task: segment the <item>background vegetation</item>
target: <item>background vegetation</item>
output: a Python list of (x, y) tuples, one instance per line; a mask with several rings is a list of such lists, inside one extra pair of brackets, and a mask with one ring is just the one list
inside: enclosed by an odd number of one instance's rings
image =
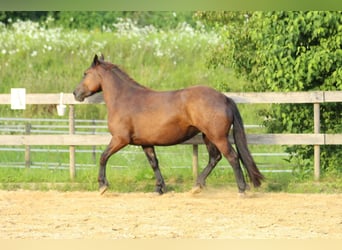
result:
[[(229, 24), (223, 36), (223, 46), (216, 47), (209, 64), (213, 67), (224, 65), (234, 69), (237, 74), (250, 82), (248, 89), (255, 91), (284, 91), (342, 90), (342, 12), (315, 11), (301, 12), (295, 11), (289, 12), (280, 11), (276, 12), (207, 12), (198, 14), (209, 23), (217, 26)], [(267, 118), (264, 123), (269, 132), (283, 133), (281, 132), (300, 133), (313, 132), (313, 110), (311, 105), (273, 105), (271, 109), (261, 113)], [(321, 105), (321, 133), (342, 133), (342, 103), (333, 103)], [(333, 175), (342, 173), (342, 145), (334, 146), (328, 145), (321, 147), (322, 167)], [(313, 148), (309, 146), (290, 146), (285, 149), (292, 154), (292, 159), (302, 173), (308, 175), (312, 175), (312, 164)]]
[[(82, 77), (83, 72), (90, 64), (95, 53), (104, 53), (105, 59), (121, 66), (136, 80), (144, 85), (160, 90), (181, 88), (196, 84), (203, 84), (211, 86), (222, 91), (280, 91), (341, 90), (341, 12), (147, 12), (0, 12), (0, 93), (9, 93), (12, 87), (25, 87), (28, 93), (40, 93), (71, 92)], [(269, 132), (312, 132), (312, 107), (292, 105), (239, 105), (246, 124), (262, 124), (265, 117), (271, 118), (264, 124)], [(292, 161), (297, 171), (290, 174), (267, 174), (270, 178), (264, 190), (298, 191), (298, 180), (307, 182), (312, 179), (312, 147), (288, 147), (287, 151), (293, 154)], [(69, 183), (67, 171), (46, 169), (39, 174), (39, 170), (29, 169), (6, 169), (0, 180), (5, 187), (15, 187), (15, 183), (41, 181), (39, 182)], [(153, 175), (145, 159), (138, 158), (128, 164), (138, 164), (137, 168), (129, 170), (115, 171), (110, 181), (127, 187), (126, 191), (135, 191), (142, 179), (154, 179)], [(324, 172), (327, 183), (341, 176), (341, 146), (325, 146), (322, 151)], [(322, 106), (323, 122), (322, 132), (341, 133), (341, 103)], [(0, 106), (1, 116), (20, 117), (56, 117), (55, 107), (30, 105), (25, 111), (13, 111), (7, 106)], [(192, 185), (191, 171), (180, 172), (176, 175), (174, 169), (167, 169), (165, 174), (169, 182), (177, 184), (172, 187), (176, 191)], [(77, 118), (96, 119), (106, 119), (106, 109), (101, 105), (87, 105), (76, 109)], [(76, 182), (82, 183), (84, 189), (96, 189), (96, 169), (79, 171)], [(227, 176), (231, 176), (230, 169), (224, 168), (214, 172), (211, 181), (219, 186), (227, 181)], [(309, 190), (337, 190), (341, 187), (334, 182), (333, 187), (324, 184), (314, 185), (309, 181)], [(191, 152), (187, 151), (186, 156), (180, 158), (184, 165), (189, 165)], [(267, 151), (279, 150), (279, 147), (254, 146)], [(151, 190), (155, 181), (150, 181), (146, 190)], [(1, 153), (1, 159), (12, 155)], [(229, 184), (235, 185), (233, 179), (228, 179)], [(178, 153), (184, 149), (174, 148)], [(170, 161), (169, 157), (159, 162)], [(227, 165), (226, 161), (222, 161), (222, 165)], [(85, 162), (90, 159), (79, 159)], [(276, 159), (275, 163), (284, 159)], [(200, 164), (205, 165), (206, 159)]]

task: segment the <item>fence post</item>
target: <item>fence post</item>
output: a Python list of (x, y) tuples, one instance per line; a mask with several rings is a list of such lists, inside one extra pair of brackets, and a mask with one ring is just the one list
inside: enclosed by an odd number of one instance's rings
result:
[[(96, 146), (92, 146), (92, 158), (95, 165), (96, 162)], [(94, 126), (93, 129), (93, 133), (95, 136), (96, 132), (96, 128), (95, 126), (96, 124), (94, 118), (92, 121), (92, 125)]]
[(193, 172), (194, 184), (196, 185), (198, 174), (198, 146), (197, 144), (193, 144), (193, 151), (192, 164)]
[[(31, 162), (30, 145), (25, 145), (25, 166), (26, 168), (30, 168)], [(25, 126), (25, 135), (29, 135), (31, 131), (31, 125), (30, 123), (26, 123)]]
[[(318, 145), (314, 145), (314, 178), (317, 182), (320, 178), (320, 146)], [(319, 134), (320, 132), (320, 104), (318, 103), (314, 103), (314, 132), (315, 134)]]
[[(74, 179), (76, 175), (75, 158), (75, 147), (74, 145), (70, 145), (69, 148), (69, 167), (70, 177), (72, 181)], [(70, 135), (75, 134), (75, 116), (74, 105), (69, 105), (69, 133)]]

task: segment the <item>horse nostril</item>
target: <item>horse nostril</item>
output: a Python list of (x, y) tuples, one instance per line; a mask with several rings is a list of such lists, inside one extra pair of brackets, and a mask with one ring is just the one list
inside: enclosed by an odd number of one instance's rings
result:
[(74, 90), (73, 93), (75, 99), (79, 101), (79, 98), (76, 90)]

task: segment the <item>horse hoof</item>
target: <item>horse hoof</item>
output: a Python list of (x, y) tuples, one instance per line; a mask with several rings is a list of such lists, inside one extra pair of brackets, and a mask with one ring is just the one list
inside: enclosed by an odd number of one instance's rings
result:
[(156, 191), (152, 193), (154, 194), (152, 195), (156, 196), (160, 196), (164, 194), (165, 193), (161, 192)]
[(100, 195), (102, 195), (107, 191), (108, 187), (109, 186), (104, 186), (106, 185), (102, 186), (99, 188)]
[(164, 195), (162, 194), (166, 193), (166, 187), (164, 186), (156, 186), (155, 190), (154, 191), (155, 194), (160, 195)]
[(157, 196), (163, 195), (164, 193), (164, 191), (160, 188), (156, 188), (154, 192), (153, 193)]
[(239, 198), (247, 198), (247, 196), (245, 192), (239, 192), (238, 195)]
[(200, 186), (196, 186), (192, 188), (191, 193), (193, 194), (197, 194), (201, 192), (202, 192), (202, 188)]

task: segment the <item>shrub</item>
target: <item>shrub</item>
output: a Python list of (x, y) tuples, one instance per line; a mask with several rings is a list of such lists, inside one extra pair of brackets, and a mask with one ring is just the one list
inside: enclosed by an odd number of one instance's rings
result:
[[(310, 11), (306, 12), (290, 11), (278, 11), (276, 12), (261, 12), (219, 13), (218, 17), (212, 13), (202, 15), (207, 19), (217, 22), (221, 20), (226, 24), (225, 39), (224, 46), (215, 49), (209, 62), (210, 66), (224, 65), (234, 68), (237, 73), (251, 82), (250, 89), (257, 91), (283, 91), (342, 90), (342, 11)], [(269, 128), (269, 132), (283, 132), (300, 133), (313, 132), (313, 110), (312, 105), (290, 105), (273, 105), (272, 110), (262, 114), (272, 118), (265, 121), (265, 125)], [(325, 104), (321, 106), (322, 133), (341, 133), (342, 102), (334, 104)], [(321, 148), (322, 166), (324, 170), (342, 172), (342, 146), (325, 146)], [(294, 147), (287, 147), (287, 151), (293, 153), (293, 158), (301, 169), (305, 173), (312, 164), (313, 147), (305, 146), (296, 146)]]

